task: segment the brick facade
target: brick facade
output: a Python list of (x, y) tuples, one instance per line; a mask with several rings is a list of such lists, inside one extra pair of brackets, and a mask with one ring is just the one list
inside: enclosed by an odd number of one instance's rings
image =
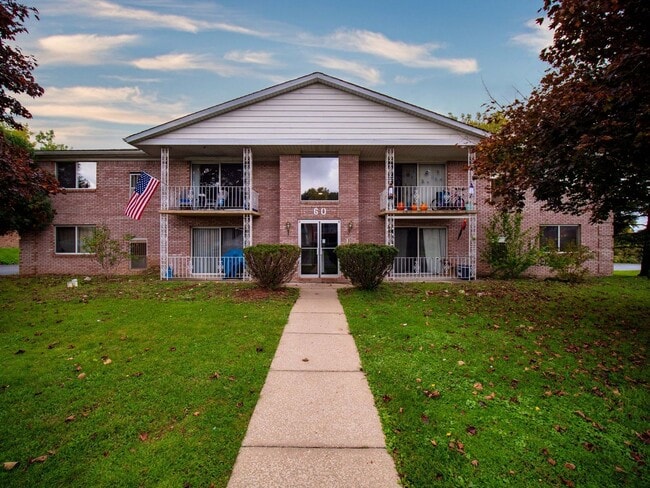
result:
[[(478, 276), (489, 271), (479, 256), (485, 244), (485, 227), (496, 210), (485, 202), (489, 199), (489, 181), (476, 181), (475, 209), (437, 205), (428, 212), (399, 214), (381, 204), (380, 196), (386, 189), (386, 158), (393, 152), (386, 149), (395, 145), (395, 164), (446, 164), (446, 189), (453, 193), (459, 187), (468, 201), (467, 153), (486, 133), (426, 110), (391, 99), (321, 73), (315, 73), (125, 138), (139, 151), (53, 151), (37, 155), (38, 163), (53, 172), (56, 162), (97, 161), (97, 189), (73, 189), (52, 198), (56, 214), (53, 226), (43, 232), (21, 235), (20, 274), (94, 274), (102, 271), (90, 255), (55, 252), (55, 230), (57, 226), (108, 225), (114, 239), (129, 233), (147, 244), (147, 266), (153, 270), (161, 264), (160, 222), (167, 222), (167, 257), (176, 259), (174, 266), (183, 266), (192, 277), (192, 229), (204, 227), (236, 228), (250, 231), (253, 243), (273, 243), (300, 244), (301, 221), (328, 221), (338, 223), (338, 243), (386, 243), (386, 228), (394, 220), (395, 228), (446, 228), (447, 257), (433, 254), (432, 232), (426, 233), (424, 260), (431, 259), (454, 258), (458, 266), (474, 265), (471, 249), (476, 242)], [(158, 178), (167, 166), (170, 188), (192, 186), (192, 161), (242, 162), (242, 174), (247, 174), (243, 148), (252, 148), (251, 187), (259, 195), (258, 209), (241, 206), (224, 212), (218, 206), (166, 209), (161, 216), (161, 189), (155, 194), (139, 222), (122, 215), (130, 195), (129, 174), (143, 170)], [(580, 225), (580, 242), (595, 252), (595, 258), (586, 264), (594, 275), (612, 274), (613, 247), (612, 224), (590, 225), (587, 216), (572, 216), (546, 212), (530, 198), (524, 212), (524, 226), (538, 233), (540, 225)], [(301, 155), (337, 155), (339, 175), (338, 201), (301, 201)], [(160, 147), (169, 147), (173, 156), (166, 167)], [(118, 273), (141, 273), (125, 262), (120, 265)], [(528, 273), (538, 276), (548, 275), (548, 268), (534, 267)], [(440, 189), (430, 184), (427, 200)], [(470, 229), (472, 222), (477, 222), (475, 236)], [(220, 126), (220, 116), (229, 121)]]

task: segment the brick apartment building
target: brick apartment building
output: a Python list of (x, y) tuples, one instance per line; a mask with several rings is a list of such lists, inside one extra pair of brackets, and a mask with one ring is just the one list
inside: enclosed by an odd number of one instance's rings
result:
[[(133, 259), (121, 265), (120, 273), (137, 273), (148, 268), (160, 268), (160, 278), (226, 279), (247, 277), (240, 250), (256, 243), (286, 243), (299, 245), (303, 251), (295, 280), (342, 281), (334, 250), (338, 244), (364, 242), (394, 244), (399, 250), (390, 279), (472, 279), (488, 270), (479, 257), (485, 240), (483, 228), (495, 210), (487, 203), (490, 182), (475, 179), (472, 170), (472, 150), (487, 133), (433, 112), (318, 72), (171, 121), (124, 139), (136, 149), (45, 151), (37, 155), (38, 162), (56, 174), (67, 191), (53, 198), (57, 216), (49, 230), (21, 236), (21, 274), (91, 274), (100, 271), (91, 256), (85, 253), (80, 240), (96, 226), (106, 224), (115, 238), (128, 233), (136, 237), (130, 243)], [(545, 212), (531, 200), (524, 210), (524, 227), (532, 227), (561, 248), (571, 242), (588, 245), (596, 256), (586, 264), (594, 275), (612, 274), (612, 224), (590, 225), (587, 216), (574, 216)], [(122, 214), (141, 170), (159, 179), (161, 183), (139, 222)], [(544, 276), (549, 270), (537, 266), (530, 273)]]

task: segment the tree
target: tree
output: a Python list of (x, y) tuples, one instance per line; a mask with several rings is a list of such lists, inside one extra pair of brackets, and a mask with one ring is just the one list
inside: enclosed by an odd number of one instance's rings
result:
[(54, 131), (51, 129), (46, 132), (40, 131), (34, 136), (37, 146), (38, 150), (50, 151), (57, 150), (68, 150), (71, 148), (64, 144), (56, 143)]
[(14, 231), (23, 232), (31, 230), (39, 230), (51, 223), (54, 213), (48, 196), (59, 191), (59, 186), (54, 176), (36, 165), (32, 157), (33, 146), (26, 131), (15, 117), (31, 118), (31, 113), (12, 95), (25, 94), (34, 97), (42, 95), (43, 89), (35, 82), (32, 72), (36, 65), (34, 58), (22, 54), (21, 50), (13, 45), (17, 35), (27, 31), (23, 23), (31, 14), (38, 18), (36, 9), (27, 7), (10, 0), (0, 0), (0, 235)]
[(81, 238), (84, 250), (93, 254), (95, 259), (103, 271), (106, 277), (110, 276), (115, 268), (124, 260), (130, 256), (129, 252), (124, 247), (124, 243), (128, 244), (133, 238), (132, 234), (123, 236), (122, 242), (111, 238), (110, 229), (105, 225), (101, 225), (93, 229), (93, 235)]
[(33, 56), (24, 55), (20, 49), (12, 44), (18, 34), (27, 32), (24, 22), (31, 14), (38, 20), (38, 11), (32, 7), (27, 7), (12, 0), (0, 0), (0, 57), (1, 61), (0, 76), (0, 121), (14, 128), (22, 127), (15, 119), (16, 117), (31, 118), (31, 113), (11, 94), (19, 94), (23, 93), (34, 98), (42, 95), (44, 90), (35, 80), (32, 72), (37, 64)]
[(490, 266), (495, 277), (502, 279), (518, 278), (523, 273), (537, 262), (540, 256), (536, 237), (531, 229), (522, 230), (522, 216), (520, 212), (512, 212), (503, 211), (493, 215), (485, 229), (486, 245), (482, 252), (482, 257)]
[(331, 192), (328, 188), (324, 187), (320, 187), (316, 188), (310, 188), (301, 194), (301, 200), (338, 200), (338, 192)]
[(33, 147), (25, 131), (0, 126), (0, 236), (15, 231), (21, 233), (41, 230), (51, 223), (54, 217), (54, 212), (49, 195), (59, 191), (59, 185), (55, 177), (36, 165), (33, 160)]
[[(479, 143), (475, 170), (478, 176), (499, 176), (501, 184), (493, 188), (494, 197), (503, 197), (502, 206), (509, 208), (522, 207), (527, 190), (549, 210), (573, 214), (590, 213), (592, 222), (602, 222), (612, 215), (634, 212), (650, 215), (650, 143), (650, 42), (650, 4), (645, 0), (545, 0), (541, 11), (548, 17), (537, 19), (554, 30), (554, 44), (542, 51), (540, 58), (551, 65), (540, 83), (525, 100), (516, 100), (505, 108), (493, 102), (490, 109), (493, 113), (501, 112), (506, 121), (500, 131)], [(650, 277), (650, 233), (646, 230), (641, 274)]]

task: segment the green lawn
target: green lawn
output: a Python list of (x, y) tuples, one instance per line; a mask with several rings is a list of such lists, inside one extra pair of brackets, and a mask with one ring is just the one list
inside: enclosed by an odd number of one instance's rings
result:
[(0, 265), (12, 265), (19, 264), (19, 248), (15, 248), (11, 247), (12, 248), (0, 248)]
[(267, 296), (246, 284), (164, 282), (151, 278), (81, 281), (78, 288), (66, 288), (66, 277), (0, 278), (0, 461), (20, 463), (10, 471), (0, 470), (0, 486), (96, 487), (171, 486), (225, 486), (297, 291), (289, 290)]
[(590, 487), (647, 486), (650, 433), (650, 375), (647, 362), (647, 347), (650, 342), (650, 279), (616, 276), (574, 286), (551, 281), (483, 281), (467, 283), (383, 285), (377, 293), (345, 289), (339, 293), (379, 410), (387, 440), (405, 487), (447, 486), (586, 486)]

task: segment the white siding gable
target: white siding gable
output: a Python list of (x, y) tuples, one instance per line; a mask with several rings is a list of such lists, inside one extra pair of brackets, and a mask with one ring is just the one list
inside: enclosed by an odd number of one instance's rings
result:
[(147, 145), (212, 145), (243, 144), (250, 145), (273, 144), (381, 144), (440, 145), (473, 144), (478, 142), (478, 138), (435, 122), (320, 83), (316, 83), (209, 118), (142, 142)]

